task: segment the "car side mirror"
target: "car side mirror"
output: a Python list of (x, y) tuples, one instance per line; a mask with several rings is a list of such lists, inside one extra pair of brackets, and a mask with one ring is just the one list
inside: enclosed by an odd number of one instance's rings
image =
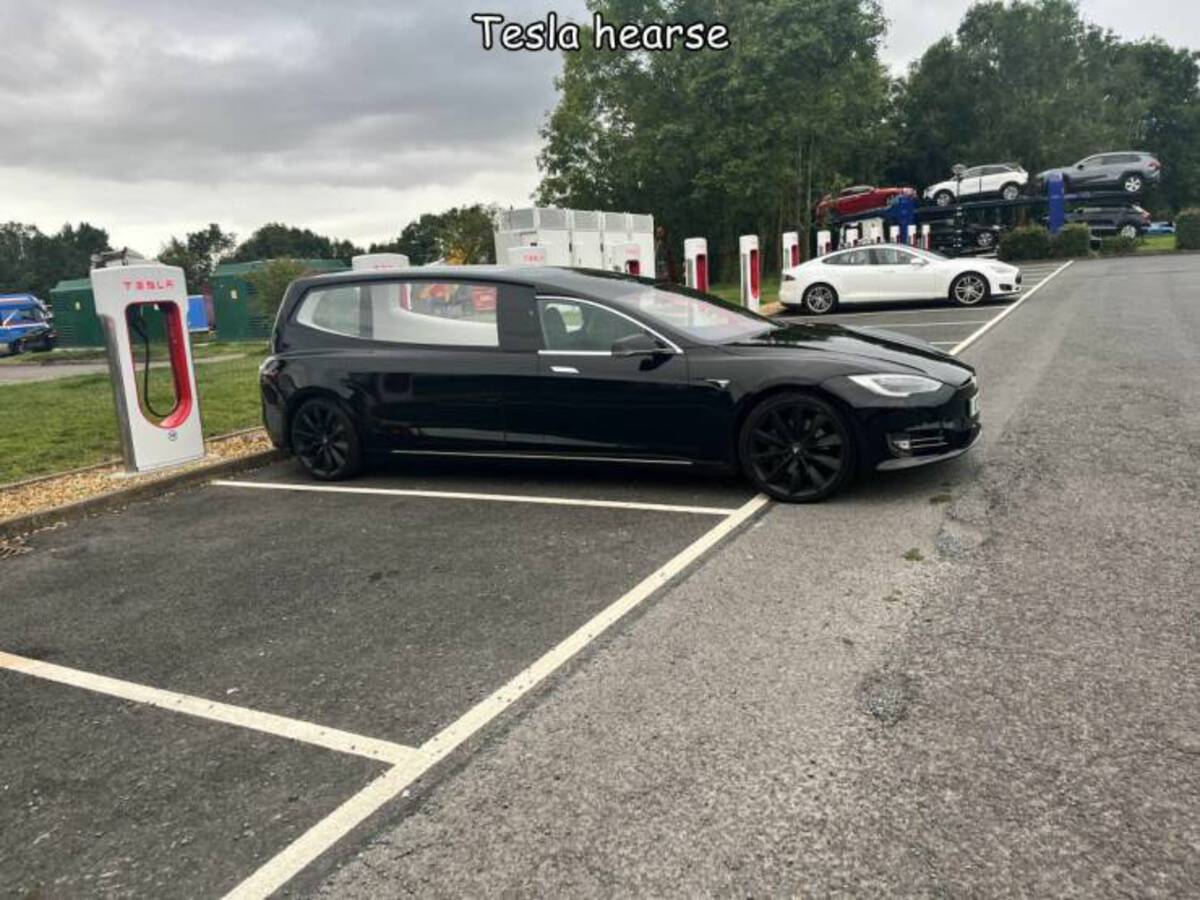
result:
[(643, 332), (638, 332), (618, 339), (613, 343), (611, 353), (615, 357), (654, 356), (665, 351), (651, 336)]

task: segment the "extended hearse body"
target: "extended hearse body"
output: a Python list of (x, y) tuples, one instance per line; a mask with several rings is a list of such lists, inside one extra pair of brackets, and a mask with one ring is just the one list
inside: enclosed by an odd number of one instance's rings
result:
[[(353, 450), (362, 457), (420, 455), (544, 457), (664, 465), (742, 466), (756, 450), (747, 443), (744, 420), (770, 397), (803, 394), (819, 399), (843, 426), (851, 468), (904, 465), (959, 453), (972, 443), (979, 427), (966, 408), (975, 386), (970, 368), (917, 341), (858, 333), (836, 326), (782, 326), (685, 289), (613, 273), (553, 268), (447, 267), (383, 272), (347, 272), (302, 279), (291, 285), (280, 308), (270, 356), (262, 368), (264, 420), (276, 445), (296, 450), (296, 411), (312, 398), (327, 397), (343, 409), (353, 424)], [(940, 385), (917, 397), (885, 397), (849, 379), (866, 373), (913, 374)], [(958, 428), (930, 454), (897, 449), (886, 437), (920, 426), (943, 425), (952, 407)], [(783, 420), (801, 431), (805, 423), (829, 444), (829, 428), (792, 414)]]

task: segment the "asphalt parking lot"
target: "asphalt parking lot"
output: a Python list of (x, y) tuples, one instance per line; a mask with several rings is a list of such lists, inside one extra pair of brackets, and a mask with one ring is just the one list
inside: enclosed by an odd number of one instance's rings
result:
[(584, 468), (564, 472), (526, 464), (477, 469), (444, 462), (379, 472), (344, 486), (316, 486), (288, 461), (246, 476), (37, 536), (31, 553), (5, 562), (0, 689), (0, 793), (14, 800), (0, 808), (0, 893), (208, 895), (226, 893), (379, 774), (411, 771), (413, 779), (563, 664), (605, 627), (594, 617), (629, 610), (702, 553), (710, 541), (745, 522), (765, 506), (741, 481), (646, 473), (636, 478)]
[[(1194, 429), (1194, 315), (1173, 302), (1194, 284), (1195, 266), (1147, 262), (1135, 278), (1100, 263), (1074, 267), (1023, 304), (966, 311), (984, 322), (916, 329), (969, 347), (984, 383), (985, 446), (948, 466), (872, 480), (823, 507), (769, 506), (739, 480), (672, 472), (429, 463), (379, 471), (346, 485), (314, 485), (289, 462), (30, 537), (30, 552), (0, 561), (0, 895), (264, 896), (278, 889), (340, 897), (410, 894), (1000, 893), (1103, 895), (1137, 887), (1087, 860), (1123, 856), (1105, 842), (1109, 828), (1168, 889), (1189, 880), (1176, 848), (1192, 839), (1182, 812), (1196, 785), (1181, 774), (1200, 746), (1184, 655), (1197, 623), (1169, 602), (1197, 572), (1185, 544), (1196, 444), (1170, 444), (1171, 429)], [(1130, 454), (1138, 439), (1085, 412), (1133, 402), (1154, 408), (1162, 451)], [(1172, 292), (1144, 319), (1121, 304), (1088, 305), (1093, 283)], [(1153, 365), (1181, 373), (1177, 393), (1145, 382), (1136, 340), (1162, 352)], [(908, 308), (867, 312), (890, 329), (949, 310)], [(1145, 749), (1171, 710), (1184, 716), (1166, 728), (1167, 764)], [(1071, 388), (1049, 400), (1033, 388), (1066, 370)], [(1070, 794), (1060, 818), (1044, 811), (1058, 791)]]
[(922, 339), (947, 352), (951, 351), (1000, 315), (1021, 297), (1035, 292), (1043, 281), (1053, 276), (1064, 267), (1062, 261), (1024, 263), (1020, 267), (1024, 276), (1021, 295), (1016, 298), (992, 302), (976, 308), (964, 308), (948, 302), (867, 304), (856, 304), (845, 313), (816, 317), (788, 312), (776, 317), (785, 321), (838, 323), (856, 327), (884, 329), (903, 333)]

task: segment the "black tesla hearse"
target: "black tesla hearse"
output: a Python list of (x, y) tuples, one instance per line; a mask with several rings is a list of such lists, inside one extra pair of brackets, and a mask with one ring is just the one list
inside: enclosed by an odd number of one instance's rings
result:
[(980, 435), (976, 380), (972, 367), (914, 338), (831, 325), (784, 325), (690, 289), (616, 273), (562, 268), (449, 267), (330, 274), (296, 280), (285, 294), (261, 380), (265, 423), (275, 444), (292, 450), (315, 479), (349, 478), (373, 458), (424, 455), (583, 460), (603, 464), (735, 466), (772, 498), (797, 502), (822, 500), (846, 484), (858, 469), (899, 469), (948, 459), (966, 451)]

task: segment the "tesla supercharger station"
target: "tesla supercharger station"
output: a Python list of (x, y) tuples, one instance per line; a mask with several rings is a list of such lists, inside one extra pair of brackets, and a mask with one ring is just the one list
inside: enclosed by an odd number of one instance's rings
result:
[(688, 287), (703, 292), (707, 292), (709, 288), (709, 266), (707, 240), (703, 238), (689, 238), (684, 240), (685, 274), (685, 280)]
[(889, 241), (892, 243), (898, 243), (900, 240), (900, 233), (901, 229), (899, 225), (889, 225)]
[(520, 267), (539, 266), (547, 266), (548, 255), (547, 248), (539, 246), (520, 246), (508, 248), (508, 261), (509, 265)]
[(760, 253), (757, 235), (744, 235), (739, 237), (739, 248), (741, 279), (741, 300), (743, 305), (756, 312), (760, 308), (761, 292), (761, 276)]
[(852, 247), (858, 245), (859, 241), (859, 231), (857, 227), (852, 226), (844, 228), (842, 246)]
[(931, 225), (927, 223), (920, 226), (920, 245), (924, 250), (929, 250), (931, 246)]
[(797, 232), (784, 232), (781, 239), (782, 248), (781, 260), (782, 268), (788, 268), (800, 265), (801, 259), (799, 236)]
[(608, 255), (608, 268), (613, 271), (622, 272), (636, 276), (642, 274), (642, 247), (640, 243), (631, 241), (615, 243), (606, 247)]
[[(408, 255), (397, 253), (373, 253), (354, 256), (351, 260), (351, 268), (355, 271), (387, 271), (410, 268), (410, 261)], [(406, 309), (412, 309), (411, 298), (408, 285), (388, 283), (373, 286), (372, 293), (381, 292), (388, 302)]]
[(832, 235), (830, 230), (819, 230), (817, 233), (817, 255), (822, 256), (832, 251)]
[(356, 271), (363, 270), (384, 270), (401, 269), (410, 267), (410, 261), (408, 255), (397, 253), (374, 253), (358, 255), (351, 259), (351, 268)]
[[(96, 311), (104, 332), (126, 467), (129, 472), (144, 472), (189, 462), (204, 457), (203, 433), (187, 323), (188, 295), (182, 269), (149, 261), (143, 264), (92, 269), (90, 277)], [(140, 374), (134, 355), (134, 336), (149, 354), (149, 339), (140, 313), (155, 310), (162, 314), (173, 389), (173, 403), (170, 409), (152, 409), (149, 398), (139, 393), (139, 374), (144, 388), (149, 374), (149, 358), (143, 360)]]

